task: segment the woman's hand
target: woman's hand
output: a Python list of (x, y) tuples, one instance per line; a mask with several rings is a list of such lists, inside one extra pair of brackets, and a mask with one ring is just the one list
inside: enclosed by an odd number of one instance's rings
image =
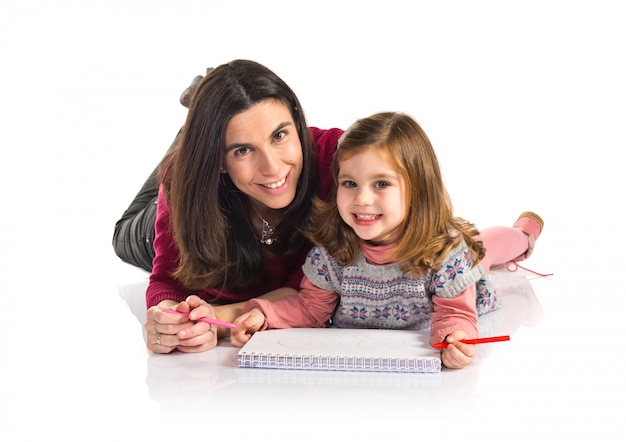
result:
[[(175, 348), (183, 352), (196, 353), (209, 350), (217, 346), (217, 326), (203, 322), (197, 322), (198, 318), (204, 317), (215, 318), (213, 307), (197, 296), (191, 294), (186, 300), (178, 304), (171, 300), (163, 301), (147, 310), (147, 319), (144, 327), (147, 333), (147, 347), (155, 353), (171, 353)], [(189, 313), (189, 317), (172, 313), (165, 312), (166, 307), (180, 312)]]
[(465, 339), (469, 339), (469, 337), (465, 331), (458, 330), (446, 336), (445, 341), (449, 344), (441, 351), (441, 360), (445, 367), (455, 369), (464, 367), (472, 363), (475, 358), (476, 352), (475, 345), (462, 343), (460, 340)]
[(230, 339), (232, 345), (238, 347), (242, 347), (251, 337), (255, 332), (262, 328), (265, 322), (265, 316), (262, 311), (256, 308), (251, 309), (234, 320), (235, 328), (231, 330)]

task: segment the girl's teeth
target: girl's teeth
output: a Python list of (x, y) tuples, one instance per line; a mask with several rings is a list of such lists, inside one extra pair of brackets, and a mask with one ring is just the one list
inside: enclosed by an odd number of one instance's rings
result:
[(362, 220), (372, 220), (376, 219), (377, 216), (375, 215), (357, 215), (357, 219)]

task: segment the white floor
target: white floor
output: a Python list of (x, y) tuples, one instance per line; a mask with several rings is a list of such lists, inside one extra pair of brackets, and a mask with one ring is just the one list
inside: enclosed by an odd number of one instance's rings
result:
[[(66, 440), (294, 440), (315, 435), (330, 439), (365, 437), (418, 439), (422, 437), (533, 440), (624, 440), (625, 382), (622, 345), (626, 313), (623, 156), (626, 113), (626, 18), (619, 1), (532, 1), (509, 6), (508, 2), (416, 2), (417, 13), (402, 13), (404, 2), (389, 1), (375, 9), (366, 2), (318, 3), (305, 14), (282, 1), (243, 2), (76, 2), (12, 0), (0, 4), (0, 135), (0, 303), (0, 441)], [(236, 58), (253, 58), (276, 70), (299, 94), (311, 125), (345, 127), (358, 117), (386, 109), (408, 111), (420, 121), (436, 147), (457, 213), (482, 226), (511, 224), (522, 210), (533, 210), (543, 216), (547, 225), (527, 266), (555, 276), (541, 279), (523, 272), (496, 275), (505, 295), (505, 308), (482, 323), (491, 331), (511, 333), (510, 342), (482, 346), (478, 361), (467, 369), (425, 377), (239, 371), (235, 367), (235, 350), (226, 343), (204, 355), (153, 355), (146, 351), (142, 327), (143, 295), (147, 274), (118, 261), (110, 245), (114, 224), (163, 153), (186, 116), (177, 98), (191, 79), (207, 67)]]

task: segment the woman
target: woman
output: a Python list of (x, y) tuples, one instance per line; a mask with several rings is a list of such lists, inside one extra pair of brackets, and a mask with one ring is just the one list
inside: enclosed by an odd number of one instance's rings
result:
[[(199, 83), (191, 101), (186, 121), (174, 144), (160, 165), (158, 203), (149, 205), (143, 210), (156, 210), (154, 245), (155, 255), (146, 296), (147, 318), (145, 325), (148, 349), (160, 353), (168, 353), (176, 349), (186, 352), (201, 352), (214, 347), (227, 330), (198, 320), (201, 316), (231, 321), (238, 316), (245, 301), (257, 297), (276, 299), (296, 293), (302, 276), (301, 266), (311, 245), (303, 234), (315, 195), (327, 200), (332, 181), (330, 164), (341, 130), (335, 129), (327, 131), (307, 127), (302, 107), (293, 91), (269, 69), (255, 62), (244, 60), (236, 60), (211, 70)], [(150, 224), (145, 222), (139, 228), (150, 242)], [(165, 312), (166, 307), (189, 313), (188, 317)]]

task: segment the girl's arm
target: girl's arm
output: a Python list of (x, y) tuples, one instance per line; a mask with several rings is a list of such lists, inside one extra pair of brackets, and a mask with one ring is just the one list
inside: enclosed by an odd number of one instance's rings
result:
[(467, 338), (478, 338), (478, 333), (476, 303), (476, 291), (475, 284), (473, 284), (453, 298), (448, 298), (432, 295), (433, 308), (430, 343), (432, 344), (444, 341), (447, 336), (458, 330), (462, 330), (467, 334)]
[(311, 283), (305, 276), (301, 284), (301, 289), (296, 296), (289, 296), (273, 301), (267, 297), (260, 297), (249, 301), (242, 310), (242, 314), (232, 321), (237, 327), (230, 332), (231, 345), (242, 347), (256, 331), (264, 330), (268, 328), (313, 327), (321, 328), (326, 326), (331, 316), (339, 297), (335, 292), (321, 289)]
[(430, 344), (445, 341), (452, 343), (440, 352), (443, 365), (449, 368), (462, 368), (470, 364), (474, 359), (476, 353), (474, 345), (460, 343), (460, 339), (469, 339), (478, 337), (476, 302), (476, 291), (475, 284), (473, 284), (453, 298), (443, 298), (436, 295), (432, 297), (433, 307)]
[[(217, 319), (222, 321), (234, 323), (236, 319), (242, 315), (244, 306), (250, 301), (244, 301), (236, 303), (214, 306), (214, 311)], [(274, 302), (286, 297), (294, 296), (298, 293), (295, 289), (284, 287), (285, 288), (280, 288), (267, 293), (257, 298), (270, 302)], [(230, 333), (229, 329), (218, 327), (218, 338), (226, 337)]]
[(310, 282), (305, 276), (301, 284), (301, 288), (296, 296), (288, 296), (274, 302), (260, 298), (250, 300), (243, 309), (244, 313), (255, 307), (262, 311), (266, 318), (264, 328), (318, 327), (326, 327), (339, 299), (339, 295), (332, 291), (321, 289)]

